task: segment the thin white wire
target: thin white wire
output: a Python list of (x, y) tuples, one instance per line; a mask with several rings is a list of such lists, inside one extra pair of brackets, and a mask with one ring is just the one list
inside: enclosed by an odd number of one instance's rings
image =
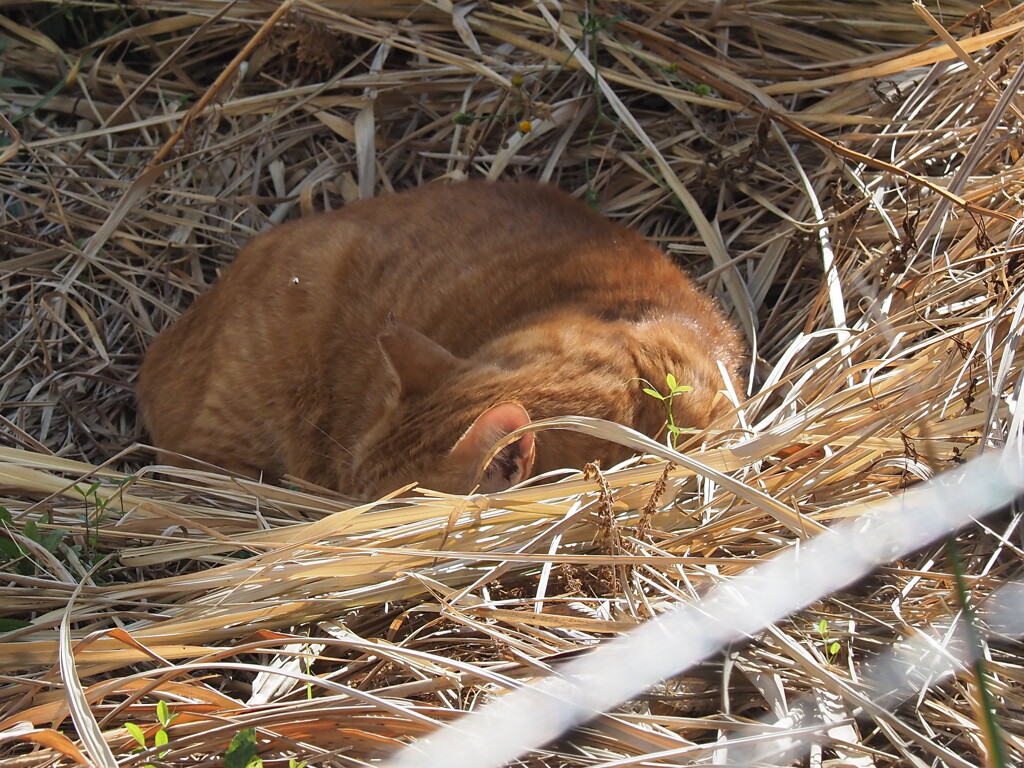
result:
[[(951, 675), (966, 668), (975, 650), (966, 639), (965, 620), (962, 616), (955, 621), (929, 627), (929, 632), (919, 632), (873, 659), (858, 672), (862, 682), (855, 687), (839, 682), (847, 688), (846, 700), (853, 705), (859, 699), (863, 704), (850, 707), (849, 716), (856, 716), (870, 706), (877, 711), (892, 712), (899, 704), (920, 691), (932, 687)], [(791, 707), (787, 717), (775, 724), (779, 731), (776, 740), (744, 744), (742, 738), (730, 739), (722, 747), (728, 749), (728, 759), (722, 761), (727, 765), (789, 765), (807, 750), (808, 745), (823, 741), (819, 729), (796, 732), (786, 726), (786, 720), (794, 721), (796, 712), (806, 709), (807, 698)], [(977, 612), (992, 632), (1011, 637), (1024, 636), (1024, 579), (1007, 583), (993, 592)], [(975, 765), (940, 746), (934, 746), (942, 753), (943, 764), (951, 766)]]
[(649, 621), (633, 631), (558, 669), (559, 675), (509, 693), (409, 747), (388, 763), (389, 768), (496, 768), (553, 739), (570, 728), (634, 696), (659, 681), (676, 674), (734, 640), (749, 635), (870, 572), (873, 568), (919, 547), (1015, 500), (1024, 490), (1024, 455), (1015, 452), (1002, 455), (987, 455), (900, 496), (870, 506), (870, 510), (808, 542), (796, 542), (789, 550), (711, 591), (700, 605), (687, 605)]

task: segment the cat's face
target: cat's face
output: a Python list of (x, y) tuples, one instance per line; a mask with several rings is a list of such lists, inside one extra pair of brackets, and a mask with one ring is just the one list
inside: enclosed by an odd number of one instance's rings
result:
[(503, 399), (487, 407), (480, 404), (487, 401), (471, 380), (497, 383), (502, 373), (496, 369), (481, 371), (410, 328), (393, 322), (380, 338), (381, 350), (395, 373), (395, 386), (384, 402), (375, 422), (356, 445), (351, 469), (352, 484), (360, 497), (375, 498), (412, 483), (447, 493), (499, 492), (529, 477), (534, 458), (534, 437), (529, 432), (501, 448), (484, 469), (484, 463), (494, 447), (513, 431), (529, 424), (531, 419), (522, 404)]

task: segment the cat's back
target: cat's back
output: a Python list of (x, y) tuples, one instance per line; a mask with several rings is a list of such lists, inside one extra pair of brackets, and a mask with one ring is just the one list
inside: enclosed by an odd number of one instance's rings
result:
[(274, 280), (281, 273), (300, 268), (315, 270), (321, 277), (332, 278), (339, 269), (368, 275), (379, 289), (381, 280), (408, 281), (423, 277), (433, 280), (475, 269), (502, 269), (510, 275), (536, 264), (552, 270), (582, 257), (628, 268), (635, 260), (662, 261), (661, 254), (634, 232), (608, 220), (559, 188), (530, 181), (494, 183), (483, 181), (467, 181), (448, 184), (432, 184), (409, 191), (358, 201), (335, 211), (321, 213), (284, 223), (255, 238), (239, 255), (231, 269), (262, 281)]
[(413, 190), (352, 203), (341, 209), (292, 221), (259, 236), (243, 249), (216, 287), (220, 300), (239, 312), (260, 310), (243, 322), (247, 327), (268, 323), (268, 333), (286, 327), (273, 318), (287, 317), (289, 326), (343, 326), (358, 336), (372, 339), (389, 313), (459, 354), (469, 354), (496, 334), (554, 307), (573, 304), (600, 318), (637, 312), (637, 308), (704, 310), (689, 281), (669, 259), (637, 233), (607, 219), (557, 187), (530, 182), (467, 182), (432, 184)]

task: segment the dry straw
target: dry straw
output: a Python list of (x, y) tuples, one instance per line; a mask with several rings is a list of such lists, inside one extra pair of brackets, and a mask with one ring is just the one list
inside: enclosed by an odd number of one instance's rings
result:
[[(0, 436), (0, 557), (0, 762), (6, 765), (222, 764), (231, 739), (251, 728), (265, 763), (355, 766), (375, 761), (649, 618), (683, 604), (700, 607), (708, 592), (908, 487), (993, 448), (1022, 449), (1021, 142), (1024, 12), (1008, 2), (697, 2), (202, 2), (0, 3), (0, 201)], [(195, 471), (156, 475), (136, 432), (132, 387), (141, 351), (252, 234), (287, 218), (433, 180), (469, 176), (542, 178), (584, 197), (661, 245), (723, 302), (756, 352), (752, 391), (738, 393), (740, 429), (687, 437), (673, 466), (656, 457), (483, 498), (404, 494), (362, 507), (302, 483), (278, 488)], [(723, 757), (715, 744), (735, 738), (813, 765), (1008, 765), (1024, 763), (1024, 659), (1012, 631), (986, 618), (999, 588), (1023, 575), (1019, 508), (1012, 506), (960, 533), (955, 550), (933, 543), (660, 684), (629, 703), (522, 757), (523, 766), (712, 764)], [(958, 622), (967, 607), (976, 610), (979, 664), (955, 664), (882, 710), (871, 663), (903, 643), (960, 659)], [(637, 441), (617, 426), (570, 419), (559, 425)], [(173, 713), (167, 747), (153, 749), (160, 701)], [(140, 754), (127, 724), (141, 726), (150, 751)], [(954, 550), (969, 600), (957, 591)]]

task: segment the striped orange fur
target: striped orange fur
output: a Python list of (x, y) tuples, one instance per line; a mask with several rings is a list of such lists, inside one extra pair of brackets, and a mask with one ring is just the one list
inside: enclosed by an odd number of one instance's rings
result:
[[(187, 463), (179, 454), (241, 474), (276, 479), (286, 473), (356, 496), (373, 497), (412, 481), (441, 491), (470, 492), (483, 456), (496, 440), (532, 419), (577, 414), (614, 420), (654, 436), (665, 424), (663, 405), (642, 393), (638, 379), (661, 383), (669, 371), (694, 390), (673, 399), (675, 424), (703, 428), (728, 410), (718, 360), (738, 384), (742, 352), (736, 332), (718, 309), (670, 260), (636, 233), (607, 220), (556, 188), (530, 183), (466, 183), (436, 185), (367, 201), (279, 226), (248, 243), (214, 286), (155, 340), (143, 363), (138, 389), (141, 416), (164, 462)], [(500, 490), (532, 473), (599, 460), (606, 466), (626, 456), (621, 447), (567, 431), (553, 430), (525, 437), (505, 449), (483, 475), (481, 490)]]

